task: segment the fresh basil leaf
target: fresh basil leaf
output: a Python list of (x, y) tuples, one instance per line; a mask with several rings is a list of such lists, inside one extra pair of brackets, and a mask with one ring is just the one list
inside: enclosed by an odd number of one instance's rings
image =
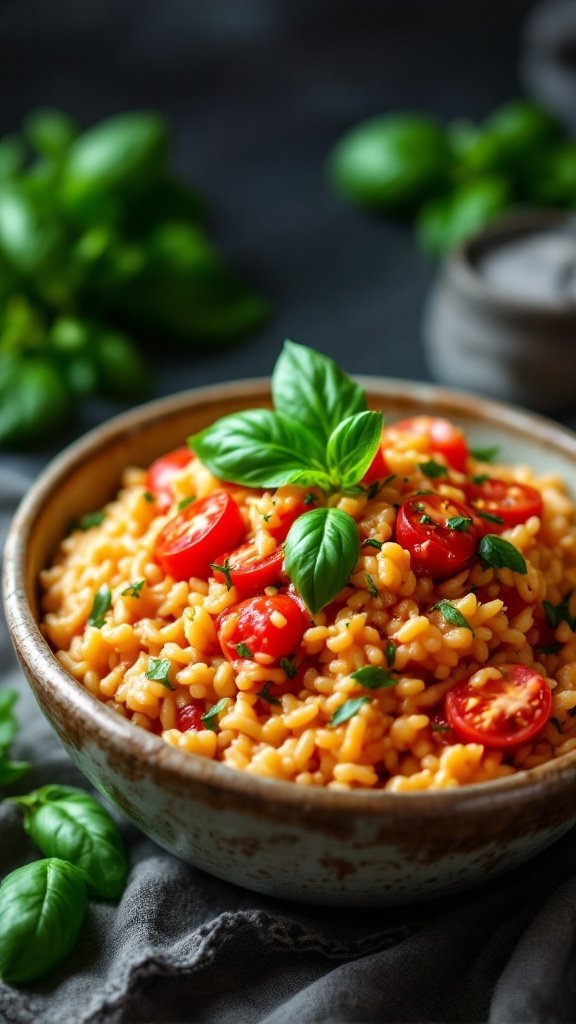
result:
[(201, 716), (201, 720), (207, 730), (217, 731), (218, 725), (218, 716), (228, 705), (228, 698), (222, 698), (206, 712)]
[(76, 944), (87, 906), (86, 889), (82, 872), (72, 864), (56, 857), (32, 862), (16, 869), (6, 876), (0, 886), (0, 976), (4, 981), (17, 983), (28, 982), (44, 977), (63, 962)]
[(173, 691), (175, 688), (169, 679), (169, 675), (172, 665), (171, 661), (166, 658), (159, 658), (151, 657), (149, 660), (149, 667), (145, 674), (146, 678), (152, 681), (160, 682), (166, 688)]
[(182, 499), (177, 503), (177, 507), (178, 511), (182, 511), (186, 508), (196, 500), (196, 495), (192, 495)]
[(472, 519), (464, 516), (456, 516), (446, 520), (445, 526), (448, 528), (456, 531), (465, 532), (472, 523)]
[(475, 474), (471, 476), (471, 481), (475, 484), (480, 485), (490, 479), (489, 474)]
[(438, 610), (446, 621), (451, 624), (459, 627), (466, 628), (473, 632), (471, 625), (459, 610), (448, 600), (444, 599), (431, 606), (431, 611)]
[(287, 658), (281, 658), (279, 663), (281, 667), (285, 673), (287, 677), (291, 679), (296, 677), (298, 670), (296, 666), (293, 661)]
[(86, 531), (92, 527), (101, 525), (105, 518), (105, 512), (102, 510), (98, 510), (87, 513), (74, 522), (71, 529)]
[(470, 449), (470, 454), (478, 461), (492, 463), (500, 452), (500, 445), (483, 448), (474, 448)]
[(504, 520), (502, 517), (483, 511), (476, 509), (475, 511), (477, 516), (495, 524), (500, 525), (504, 524)]
[(143, 579), (139, 579), (120, 592), (122, 596), (131, 596), (135, 598), (139, 598), (146, 581)]
[(523, 575), (527, 573), (527, 567), (524, 557), (513, 544), (496, 535), (487, 534), (480, 541), (477, 552), (483, 564), (496, 568), (509, 568), (518, 573)]
[(118, 827), (103, 806), (84, 791), (75, 787), (47, 785), (23, 797), (13, 798), (12, 802), (22, 805), (25, 811), (24, 828), (41, 852), (48, 857), (57, 857), (70, 862), (81, 871), (88, 889), (102, 899), (118, 900), (124, 891), (128, 870), (127, 853)]
[(12, 761), (0, 756), (0, 788), (5, 788), (13, 784), (18, 781), (30, 771), (31, 766), (30, 762)]
[(448, 475), (448, 470), (446, 466), (440, 464), (433, 459), (431, 459), (425, 462), (418, 463), (418, 470), (426, 476), (431, 479), (443, 477)]
[(393, 667), (395, 661), (396, 653), (396, 646), (393, 641), (388, 641), (386, 645), (386, 655), (387, 663), (389, 668)]
[(98, 628), (102, 628), (105, 623), (105, 616), (111, 606), (112, 600), (110, 589), (107, 584), (102, 584), (96, 593), (94, 597), (92, 608), (88, 620), (88, 625)]
[(313, 616), (335, 597), (346, 583), (359, 557), (360, 545), (357, 524), (348, 514), (339, 509), (322, 507), (305, 513), (295, 520), (288, 533), (285, 544), (285, 570)]
[(364, 390), (349, 378), (332, 359), (311, 349), (287, 340), (274, 368), (272, 379), (272, 391), (275, 410), (289, 418), (296, 418), (314, 437), (319, 439), (323, 450), (332, 433), (347, 417), (366, 410), (366, 400)]
[(372, 698), (365, 696), (349, 699), (336, 710), (331, 717), (328, 723), (329, 726), (335, 727), (347, 721), (358, 713), (363, 705), (369, 702)]
[(398, 682), (398, 678), (392, 676), (389, 670), (376, 666), (365, 666), (351, 673), (350, 677), (368, 689), (373, 690), (395, 686)]
[[(202, 431), (188, 438), (188, 444), (213, 474), (223, 479), (247, 486), (275, 487), (294, 482), (302, 486), (316, 485), (329, 490), (331, 482), (323, 462), (323, 453), (316, 438), (299, 422), (290, 420), (267, 409), (253, 409), (223, 417)], [(299, 417), (299, 409), (292, 412)]]
[(381, 412), (367, 411), (346, 418), (335, 428), (328, 440), (326, 451), (327, 466), (333, 479), (344, 490), (353, 486), (360, 481), (371, 464), (380, 443), (382, 431), (382, 416)]
[(256, 695), (271, 705), (276, 705), (280, 706), (281, 702), (278, 698), (270, 694), (270, 688), (273, 684), (269, 681), (264, 684), (264, 685), (261, 691)]

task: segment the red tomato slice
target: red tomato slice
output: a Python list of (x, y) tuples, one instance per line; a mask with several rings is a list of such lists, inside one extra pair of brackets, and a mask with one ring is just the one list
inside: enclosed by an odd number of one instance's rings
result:
[[(541, 494), (534, 488), (520, 483), (510, 483), (494, 478), (490, 478), (480, 483), (468, 482), (464, 488), (467, 500), (476, 513), (479, 520), (477, 524), (483, 533), (499, 533), (507, 528), (524, 522), (533, 515), (541, 516), (543, 507)], [(501, 523), (482, 517), (482, 513), (501, 519)]]
[(515, 588), (500, 584), (500, 585), (494, 598), (489, 595), (488, 589), (484, 587), (480, 587), (475, 591), (475, 595), (479, 603), (486, 603), (494, 599), (499, 599), (503, 601), (505, 611), (509, 620), (514, 618), (527, 607), (528, 603), (521, 596)]
[[(475, 555), (479, 536), (471, 511), (467, 506), (438, 494), (431, 493), (412, 496), (401, 505), (398, 511), (396, 523), (396, 540), (411, 554), (411, 567), (417, 576), (429, 575), (436, 579), (444, 579), (459, 572), (471, 563)], [(464, 518), (471, 520), (463, 529), (450, 527), (447, 522)]]
[(381, 447), (378, 449), (370, 465), (362, 480), (363, 485), (369, 485), (379, 480), (383, 480), (390, 475), (390, 471), (385, 460)]
[(400, 435), (412, 435), (418, 437), (424, 437), (428, 440), (430, 451), (442, 454), (450, 466), (461, 473), (465, 470), (469, 452), (464, 432), (449, 420), (444, 418), (422, 415), (399, 421), (384, 429), (384, 437), (394, 441)]
[[(305, 628), (301, 608), (289, 595), (278, 594), (273, 596), (261, 596), (250, 598), (220, 613), (216, 623), (219, 639), (224, 655), (232, 662), (245, 658), (252, 658), (256, 655), (263, 655), (272, 659), (270, 664), (290, 655), (294, 652), (300, 643)], [(233, 629), (229, 632), (225, 625), (232, 614), (238, 617)]]
[(157, 538), (154, 551), (156, 559), (167, 574), (178, 580), (185, 580), (193, 576), (207, 578), (211, 573), (209, 564), (226, 545), (238, 543), (246, 531), (239, 507), (226, 491), (217, 491), (202, 499), (195, 501), (169, 520)]
[(177, 728), (183, 732), (188, 730), (199, 731), (205, 728), (200, 718), (204, 712), (204, 701), (197, 699), (192, 699), (190, 704), (177, 709)]
[(480, 687), (473, 686), (469, 678), (458, 682), (445, 696), (445, 709), (448, 721), (462, 742), (476, 742), (490, 748), (505, 750), (524, 744), (536, 736), (548, 721), (551, 710), (551, 692), (546, 680), (532, 669), (522, 664), (506, 664), (497, 666), (501, 676), (490, 680)]
[[(268, 556), (263, 557), (258, 554), (254, 541), (249, 541), (236, 550), (217, 557), (214, 562), (220, 565), (227, 565), (230, 581), (237, 589), (240, 595), (245, 596), (263, 591), (267, 587), (277, 582), (281, 577), (284, 558), (283, 548), (279, 547)], [(213, 568), (214, 577), (218, 582), (227, 583), (226, 574)]]
[(174, 499), (172, 484), (174, 479), (195, 457), (188, 447), (180, 447), (154, 461), (148, 469), (147, 482), (148, 489), (156, 496), (158, 505), (161, 511), (168, 510)]

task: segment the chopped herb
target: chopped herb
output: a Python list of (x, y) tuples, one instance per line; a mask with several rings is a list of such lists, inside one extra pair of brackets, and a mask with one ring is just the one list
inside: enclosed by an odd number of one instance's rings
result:
[(263, 520), (266, 524), (270, 521), (271, 517), (271, 513), (267, 513), (262, 515)]
[(447, 724), (439, 723), (433, 723), (431, 726), (431, 731), (434, 733), (447, 733), (451, 731), (451, 727)]
[(88, 621), (88, 625), (100, 628), (105, 624), (105, 616), (111, 606), (112, 598), (110, 590), (107, 584), (103, 584), (95, 594), (92, 607)]
[(310, 492), (305, 495), (304, 500), (305, 505), (309, 506), (317, 503), (318, 499), (317, 495), (311, 492)]
[(364, 547), (371, 547), (376, 549), (380, 551), (384, 543), (374, 538), (370, 538), (362, 543)]
[(334, 712), (327, 725), (335, 727), (347, 721), (358, 713), (363, 705), (369, 702), (371, 698), (366, 696), (362, 696), (357, 698), (349, 699)]
[(382, 487), (384, 487), (388, 485), (395, 479), (396, 479), (396, 474), (392, 474), (382, 481)]
[(149, 661), (149, 667), (145, 674), (146, 678), (160, 683), (169, 690), (174, 690), (175, 688), (171, 683), (168, 677), (171, 667), (171, 661), (166, 658), (157, 658), (151, 657)]
[(182, 511), (196, 500), (196, 495), (192, 495), (184, 498), (179, 501), (177, 505), (178, 511)]
[(105, 512), (102, 510), (97, 510), (85, 514), (75, 521), (72, 525), (71, 529), (75, 529), (85, 531), (92, 527), (101, 525), (105, 517)]
[(490, 522), (500, 525), (504, 524), (504, 520), (502, 517), (483, 511), (476, 509), (476, 514), (480, 517)]
[(553, 724), (559, 733), (562, 733), (562, 728), (561, 724), (558, 719), (554, 717), (550, 717), (549, 721)]
[(219, 700), (216, 704), (201, 716), (201, 720), (205, 727), (210, 730), (216, 732), (218, 727), (217, 717), (227, 706), (228, 698), (224, 697)]
[(449, 623), (456, 626), (469, 629), (473, 633), (472, 627), (467, 620), (457, 608), (448, 600), (444, 599), (432, 606), (430, 610), (432, 611), (436, 610), (440, 612), (445, 620)]
[(477, 552), (481, 560), (485, 565), (497, 568), (509, 568), (518, 573), (524, 575), (528, 572), (524, 557), (513, 544), (496, 535), (487, 534), (480, 541)]
[(387, 663), (390, 668), (394, 665), (396, 654), (396, 646), (392, 641), (388, 641), (386, 645), (386, 655)]
[(288, 678), (293, 679), (297, 674), (298, 670), (293, 661), (287, 658), (280, 658), (280, 666)]
[(539, 647), (535, 647), (534, 650), (536, 653), (544, 655), (557, 654), (561, 650), (564, 645), (559, 642), (545, 646)]
[(418, 512), (419, 513), (424, 513), (425, 511), (425, 506), (421, 503), (415, 503), (413, 506), (414, 511)]
[(500, 451), (500, 445), (484, 448), (474, 448), (470, 449), (470, 453), (477, 461), (486, 462), (493, 462)]
[(139, 598), (142, 590), (145, 585), (145, 579), (140, 579), (131, 584), (121, 592), (121, 596), (130, 596), (135, 598)]
[(378, 481), (374, 481), (369, 487), (367, 491), (367, 496), (368, 500), (373, 499), (378, 493), (382, 484)]
[(427, 514), (422, 514), (419, 521), (421, 525), (426, 525), (432, 523), (433, 523), (433, 519)]
[(253, 654), (247, 643), (241, 642), (233, 645), (238, 653), (239, 657), (246, 658), (252, 658)]
[(263, 689), (256, 695), (260, 698), (264, 700), (268, 703), (272, 705), (281, 705), (281, 701), (276, 697), (269, 693), (270, 688), (273, 684), (269, 681), (264, 684)]
[(154, 494), (153, 494), (149, 491), (147, 490), (143, 492), (143, 498), (146, 502), (151, 503), (155, 502), (156, 499)]
[(446, 520), (446, 527), (453, 530), (461, 532), (465, 532), (472, 523), (472, 519), (464, 516), (456, 516)]
[(229, 592), (233, 585), (230, 572), (230, 567), (229, 558), (226, 558), (223, 564), (211, 562), (209, 564), (210, 568), (221, 573), (224, 577), (227, 589)]
[(556, 607), (549, 602), (545, 600), (542, 603), (548, 624), (554, 629), (562, 622), (566, 622), (572, 631), (576, 631), (576, 623), (574, 617), (570, 614), (569, 605), (571, 596), (573, 592), (571, 590)]
[(443, 477), (448, 475), (448, 470), (446, 466), (440, 464), (431, 458), (428, 462), (419, 463), (418, 468), (424, 475), (431, 479)]
[(471, 481), (475, 484), (480, 485), (490, 479), (489, 474), (475, 474), (471, 476)]
[(379, 598), (379, 593), (374, 583), (373, 577), (369, 574), (366, 574), (366, 580), (369, 592), (373, 598)]
[(366, 688), (372, 690), (394, 686), (398, 683), (398, 679), (392, 676), (389, 670), (374, 666), (365, 666), (349, 674), (350, 677)]

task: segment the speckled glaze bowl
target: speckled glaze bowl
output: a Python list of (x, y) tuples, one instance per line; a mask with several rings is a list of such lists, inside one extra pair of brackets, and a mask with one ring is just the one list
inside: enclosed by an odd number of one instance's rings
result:
[[(370, 906), (409, 902), (462, 889), (511, 869), (555, 841), (576, 822), (576, 751), (540, 767), (500, 780), (443, 792), (405, 794), (323, 791), (251, 776), (197, 756), (184, 754), (114, 713), (82, 688), (58, 663), (38, 629), (37, 578), (72, 519), (112, 498), (126, 464), (145, 465), (221, 415), (269, 401), (268, 382), (257, 380), (198, 389), (143, 406), (100, 427), (60, 454), (34, 485), (16, 514), (5, 549), (5, 605), (13, 642), (37, 700), (75, 762), (98, 790), (164, 848), (210, 873), (250, 889), (285, 898), (318, 904)], [(384, 409), (390, 419), (426, 412), (450, 417), (462, 425), (475, 445), (501, 444), (503, 459), (561, 472), (576, 495), (576, 436), (539, 417), (468, 395), (408, 382), (365, 378), (370, 406)]]

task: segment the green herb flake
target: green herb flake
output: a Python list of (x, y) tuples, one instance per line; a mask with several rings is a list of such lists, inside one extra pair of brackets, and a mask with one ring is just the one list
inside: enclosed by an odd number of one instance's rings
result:
[(274, 696), (269, 693), (270, 688), (273, 684), (269, 681), (264, 684), (264, 685), (261, 691), (257, 693), (257, 696), (267, 702), (268, 704), (280, 706), (281, 702), (278, 698)]
[(431, 726), (431, 730), (433, 733), (437, 733), (441, 734), (450, 732), (451, 728), (448, 724), (438, 723), (433, 723)]
[(304, 505), (309, 506), (316, 504), (318, 500), (318, 498), (314, 493), (310, 492), (305, 495), (304, 500)]
[(431, 611), (439, 611), (445, 620), (449, 623), (456, 626), (469, 629), (473, 633), (471, 625), (458, 609), (448, 600), (445, 599), (440, 601), (431, 607)]
[(297, 674), (298, 670), (296, 666), (293, 661), (287, 658), (281, 658), (279, 664), (282, 669), (288, 678), (293, 679)]
[(270, 521), (271, 517), (271, 513), (266, 513), (268, 514), (263, 514), (262, 517), (265, 524), (266, 524)]
[(363, 547), (371, 547), (377, 550), (381, 550), (383, 543), (375, 538), (369, 538), (363, 542)]
[(548, 623), (553, 630), (562, 622), (564, 622), (569, 626), (572, 631), (576, 631), (576, 623), (574, 618), (571, 614), (569, 608), (570, 601), (573, 591), (570, 591), (557, 606), (553, 606), (549, 601), (543, 600), (542, 604), (546, 617)]
[(149, 667), (145, 674), (147, 679), (161, 683), (166, 688), (173, 691), (175, 688), (171, 683), (168, 677), (171, 669), (171, 661), (166, 658), (159, 658), (151, 657), (149, 660)]
[(253, 657), (253, 653), (247, 644), (243, 642), (241, 642), (233, 645), (239, 657), (251, 659)]
[(349, 677), (368, 689), (373, 690), (395, 686), (398, 682), (397, 678), (391, 675), (390, 671), (377, 666), (365, 666), (351, 673)]
[(366, 574), (366, 581), (368, 589), (370, 594), (373, 598), (379, 598), (379, 593), (374, 582), (373, 578), (370, 574)]
[(396, 474), (392, 474), (382, 481), (382, 485), (380, 486), (384, 487), (388, 486), (392, 481), (396, 479)]
[(372, 500), (378, 493), (382, 484), (378, 481), (374, 481), (368, 488), (367, 492), (366, 492), (368, 500)]
[(554, 717), (550, 717), (549, 721), (552, 725), (553, 724), (559, 733), (562, 733), (562, 726), (558, 719)]
[(389, 668), (393, 667), (395, 661), (396, 655), (396, 646), (392, 640), (387, 642), (385, 650), (386, 654), (387, 663)]
[(446, 466), (440, 464), (431, 458), (428, 462), (418, 463), (418, 470), (430, 479), (434, 479), (447, 476), (448, 474), (448, 470)]
[(147, 491), (144, 491), (142, 496), (144, 500), (148, 503), (154, 503), (156, 500), (155, 495), (150, 492), (151, 491), (145, 490)]
[(364, 704), (370, 702), (371, 698), (367, 696), (361, 696), (361, 697), (349, 699), (336, 710), (331, 717), (328, 723), (328, 726), (335, 727), (347, 721), (356, 715), (361, 709)]
[(420, 518), (419, 523), (422, 525), (427, 525), (433, 523), (433, 519), (427, 514), (423, 514)]
[(477, 553), (484, 565), (496, 568), (509, 568), (523, 576), (527, 573), (526, 561), (523, 556), (514, 545), (497, 535), (487, 534), (479, 542)]
[(537, 647), (533, 648), (535, 652), (541, 655), (553, 655), (558, 653), (562, 649), (564, 645), (559, 642), (545, 646)]
[(70, 528), (78, 530), (85, 531), (93, 527), (101, 525), (105, 518), (105, 514), (104, 510), (97, 510), (85, 514), (77, 519)]
[(92, 626), (99, 629), (105, 624), (105, 616), (111, 606), (112, 600), (111, 592), (107, 584), (102, 584), (96, 593), (94, 597), (92, 608), (88, 620), (88, 625)]
[(472, 523), (472, 519), (464, 516), (455, 516), (447, 519), (445, 525), (449, 529), (461, 532), (465, 532)]
[(471, 476), (471, 480), (475, 485), (480, 485), (484, 483), (491, 478), (490, 477), (489, 474), (475, 474)]
[(226, 587), (229, 592), (233, 585), (233, 583), (231, 578), (229, 558), (226, 558), (223, 564), (212, 562), (209, 563), (210, 568), (220, 573), (224, 576)]
[(218, 717), (220, 713), (226, 709), (229, 698), (222, 698), (206, 712), (201, 716), (201, 720), (206, 729), (215, 732), (218, 730)]
[(136, 598), (140, 598), (142, 589), (145, 585), (145, 579), (140, 579), (130, 584), (128, 587), (121, 591), (121, 596), (130, 596)]
[(503, 525), (505, 521), (503, 518), (497, 515), (476, 509), (476, 514), (481, 518), (498, 525)]
[(180, 500), (177, 504), (177, 508), (180, 512), (186, 508), (196, 500), (196, 495), (192, 495), (184, 498)]
[(476, 461), (492, 463), (498, 455), (500, 451), (500, 445), (483, 448), (474, 448), (470, 449), (470, 453)]

